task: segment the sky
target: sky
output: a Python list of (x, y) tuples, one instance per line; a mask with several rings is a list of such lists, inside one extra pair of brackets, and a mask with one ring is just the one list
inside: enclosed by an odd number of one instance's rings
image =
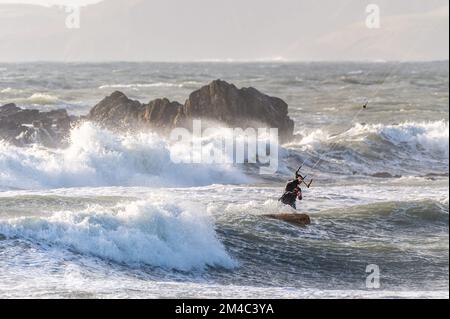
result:
[[(188, 0), (0, 0), (0, 61), (6, 62), (25, 61), (355, 61), (377, 61), (381, 60), (410, 61), (449, 60), (449, 0), (244, 0)], [(374, 17), (374, 12), (366, 12), (368, 4), (375, 4), (379, 10), (379, 28), (369, 28), (366, 19)], [(78, 11), (72, 6), (82, 6)]]
[(0, 0), (0, 4), (26, 4), (39, 5), (48, 7), (56, 5), (75, 5), (84, 6), (97, 3), (102, 1), (104, 0)]

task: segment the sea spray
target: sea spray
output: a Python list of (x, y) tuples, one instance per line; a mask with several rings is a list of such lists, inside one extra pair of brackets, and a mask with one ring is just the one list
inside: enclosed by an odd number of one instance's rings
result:
[(425, 151), (448, 158), (449, 142), (448, 144), (449, 131), (448, 122), (443, 121), (425, 122), (406, 122), (394, 125), (372, 124), (363, 125), (361, 124), (356, 124), (349, 129), (339, 134), (335, 134), (319, 129), (308, 132), (304, 131), (300, 132), (301, 138), (290, 144), (304, 147), (310, 149), (319, 148), (324, 144), (350, 145), (353, 142), (370, 143), (385, 142), (395, 146), (406, 147), (411, 151)]
[(394, 176), (400, 173), (409, 176), (422, 176), (428, 174), (444, 174), (448, 169), (449, 143), (448, 121), (441, 120), (430, 122), (407, 122), (389, 125), (381, 124), (355, 124), (350, 128), (336, 134), (324, 129), (318, 129), (310, 131), (304, 130), (299, 133), (297, 140), (284, 146), (303, 154), (308, 165), (315, 166), (319, 165), (320, 170), (344, 174), (365, 174), (370, 175), (383, 172), (389, 172), (385, 174)]
[[(52, 188), (88, 186), (92, 187), (103, 186), (174, 186), (178, 187), (208, 185), (215, 183), (242, 183), (249, 180), (245, 175), (232, 165), (184, 164), (176, 164), (171, 161), (171, 151), (183, 152), (183, 150), (171, 145), (164, 139), (155, 133), (145, 132), (135, 134), (127, 133), (119, 134), (100, 128), (92, 123), (86, 122), (71, 131), (69, 147), (65, 149), (50, 149), (37, 145), (21, 148), (0, 141), (0, 187), (19, 188)], [(214, 145), (213, 139), (210, 143)]]
[(156, 202), (142, 201), (120, 204), (113, 208), (94, 206), (81, 211), (63, 211), (55, 213), (48, 217), (24, 217), (0, 221), (0, 232), (3, 236), (26, 239), (34, 243), (56, 246), (120, 263), (139, 266), (140, 264), (184, 271), (204, 270), (208, 266), (213, 267), (232, 268), (237, 266), (236, 262), (229, 256), (215, 234), (213, 222), (202, 205), (187, 202), (173, 203), (171, 198), (164, 198)]

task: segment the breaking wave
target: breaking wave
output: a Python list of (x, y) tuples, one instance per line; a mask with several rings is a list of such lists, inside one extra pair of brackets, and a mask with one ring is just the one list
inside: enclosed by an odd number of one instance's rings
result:
[[(28, 97), (23, 97), (22, 90), (10, 88), (5, 88), (7, 89), (0, 90), (0, 93), (10, 95), (10, 98), (3, 100), (0, 104), (7, 103), (13, 103), (18, 104), (22, 106), (44, 106), (49, 105), (53, 106), (58, 104), (62, 102), (58, 97), (47, 93), (34, 93)], [(20, 94), (22, 97), (18, 96)]]
[(442, 121), (423, 123), (408, 122), (396, 125), (385, 125), (381, 124), (367, 125), (357, 124), (350, 129), (343, 133), (338, 135), (332, 135), (328, 132), (319, 129), (303, 136), (298, 145), (313, 148), (321, 145), (324, 143), (332, 143), (341, 144), (353, 142), (360, 142), (368, 144), (378, 141), (389, 143), (393, 146), (406, 147), (414, 151), (430, 152), (437, 155), (448, 158), (449, 154), (449, 129), (448, 122)]
[(50, 105), (58, 103), (59, 101), (58, 97), (49, 94), (39, 93), (35, 93), (29, 97), (22, 101), (30, 104), (45, 105)]
[(10, 87), (6, 87), (8, 88), (2, 89), (1, 88), (0, 93), (5, 94), (9, 94), (13, 93), (20, 92), (20, 90), (17, 90)]
[[(130, 186), (179, 187), (202, 186), (216, 184), (242, 184), (251, 182), (264, 176), (257, 174), (252, 165), (246, 167), (229, 164), (201, 163), (203, 164), (176, 164), (171, 160), (175, 157), (183, 160), (194, 155), (188, 145), (170, 143), (155, 133), (150, 132), (117, 134), (88, 122), (71, 130), (69, 147), (65, 149), (50, 149), (37, 145), (25, 148), (20, 148), (0, 141), (0, 188), (12, 189), (30, 189), (71, 187)], [(426, 123), (415, 123), (411, 122), (394, 125), (364, 125), (358, 124), (341, 134), (333, 135), (326, 131), (318, 129), (279, 149), (280, 158), (278, 172), (285, 174), (288, 161), (291, 156), (306, 158), (310, 165), (320, 160), (319, 170), (339, 174), (382, 174), (388, 176), (404, 175), (423, 176), (430, 174), (448, 174), (448, 122), (438, 121)], [(222, 152), (222, 138), (226, 132), (218, 130), (212, 135), (202, 137), (202, 151), (217, 153)]]
[(0, 187), (26, 189), (72, 187), (88, 186), (92, 187), (105, 186), (136, 186), (179, 187), (208, 185), (216, 183), (244, 183), (249, 181), (245, 174), (231, 165), (203, 164), (175, 164), (171, 159), (171, 153), (186, 154), (191, 150), (183, 149), (181, 145), (170, 145), (155, 133), (123, 134), (115, 134), (110, 131), (102, 129), (91, 123), (85, 123), (71, 131), (70, 146), (65, 149), (54, 150), (35, 145), (25, 148), (16, 147), (0, 140)]
[(183, 271), (203, 270), (207, 267), (213, 267), (232, 268), (238, 265), (228, 254), (216, 236), (214, 226), (209, 216), (203, 208), (190, 203), (169, 204), (166, 199), (156, 202), (142, 201), (119, 205), (109, 209), (99, 206), (95, 206), (79, 212), (69, 211), (56, 213), (48, 217), (23, 217), (0, 222), (0, 233), (8, 238), (19, 238), (43, 245), (54, 246), (132, 266), (141, 264)]
[(320, 129), (304, 134), (296, 141), (287, 146), (306, 152), (314, 157), (322, 157), (324, 161), (349, 169), (348, 165), (365, 172), (372, 173), (384, 169), (388, 171), (392, 169), (412, 169), (419, 163), (429, 162), (441, 172), (448, 170), (449, 146), (449, 126), (446, 120), (431, 122), (407, 122), (394, 125), (372, 124), (357, 124), (345, 132), (334, 135), (327, 131)]

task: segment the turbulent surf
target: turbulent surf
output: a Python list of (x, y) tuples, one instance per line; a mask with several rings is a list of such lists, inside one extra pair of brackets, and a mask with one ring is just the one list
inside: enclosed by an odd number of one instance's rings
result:
[[(152, 63), (115, 63), (114, 82), (110, 75), (111, 65), (59, 64), (40, 63), (26, 65), (34, 77), (53, 77), (63, 71), (67, 79), (63, 85), (54, 78), (44, 84), (27, 77), (14, 78), (18, 65), (0, 65), (0, 105), (12, 102), (23, 108), (35, 108), (46, 111), (63, 107), (75, 115), (86, 114), (92, 106), (113, 90), (121, 88), (130, 98), (143, 101), (164, 96), (181, 101), (194, 89), (219, 76), (239, 86), (255, 86), (263, 92), (283, 98), (289, 105), (289, 114), (296, 124), (294, 139), (278, 145), (279, 170), (271, 176), (261, 175), (257, 165), (207, 164), (176, 164), (171, 159), (174, 154), (186, 154), (190, 151), (155, 131), (117, 132), (88, 121), (72, 128), (64, 147), (50, 148), (36, 142), (24, 147), (0, 140), (0, 297), (193, 297), (311, 298), (356, 297), (448, 297), (448, 216), (449, 208), (448, 197), (448, 62), (429, 63), (345, 63), (291, 64), (279, 63), (227, 64), (218, 63), (173, 65)], [(304, 170), (315, 179), (314, 187), (305, 191), (298, 210), (311, 216), (311, 225), (301, 227), (264, 216), (292, 212), (278, 202), (286, 180), (291, 177), (301, 162)], [(365, 282), (367, 265), (378, 265), (381, 273), (381, 289), (368, 290)], [(220, 150), (223, 131), (200, 137), (207, 150)], [(371, 100), (366, 110), (360, 108), (366, 99)], [(385, 77), (394, 69), (396, 77)]]

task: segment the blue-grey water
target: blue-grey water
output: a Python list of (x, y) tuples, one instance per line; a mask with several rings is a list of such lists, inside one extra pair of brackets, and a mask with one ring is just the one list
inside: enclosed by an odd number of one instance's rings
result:
[[(36, 143), (22, 149), (0, 140), (0, 298), (27, 297), (50, 298), (70, 297), (93, 298), (223, 297), (348, 298), (371, 297), (448, 297), (449, 281), (448, 178), (449, 62), (420, 63), (140, 63), (78, 64), (42, 63), (0, 64), (0, 105), (12, 102), (21, 107), (45, 110), (65, 108), (73, 115), (82, 115), (104, 97), (118, 89), (143, 103), (162, 96), (184, 103), (190, 92), (218, 78), (242, 87), (252, 86), (265, 93), (285, 100), (296, 125), (295, 140), (280, 146), (279, 172), (269, 177), (259, 176), (256, 170), (240, 166), (196, 165), (176, 165), (169, 160), (171, 152), (181, 151), (164, 138), (149, 130), (139, 134), (113, 133), (88, 122), (72, 129), (68, 148), (51, 150)], [(290, 210), (276, 202), (293, 168), (305, 161), (304, 171), (316, 179), (312, 188), (304, 191), (304, 201), (299, 204), (299, 211), (310, 214), (313, 224), (303, 229), (261, 216)], [(378, 265), (381, 288), (369, 289), (366, 285), (367, 265)], [(204, 142), (215, 148), (219, 136), (206, 136)], [(372, 177), (380, 173), (391, 178)], [(362, 112), (362, 106), (367, 100), (368, 108)]]

